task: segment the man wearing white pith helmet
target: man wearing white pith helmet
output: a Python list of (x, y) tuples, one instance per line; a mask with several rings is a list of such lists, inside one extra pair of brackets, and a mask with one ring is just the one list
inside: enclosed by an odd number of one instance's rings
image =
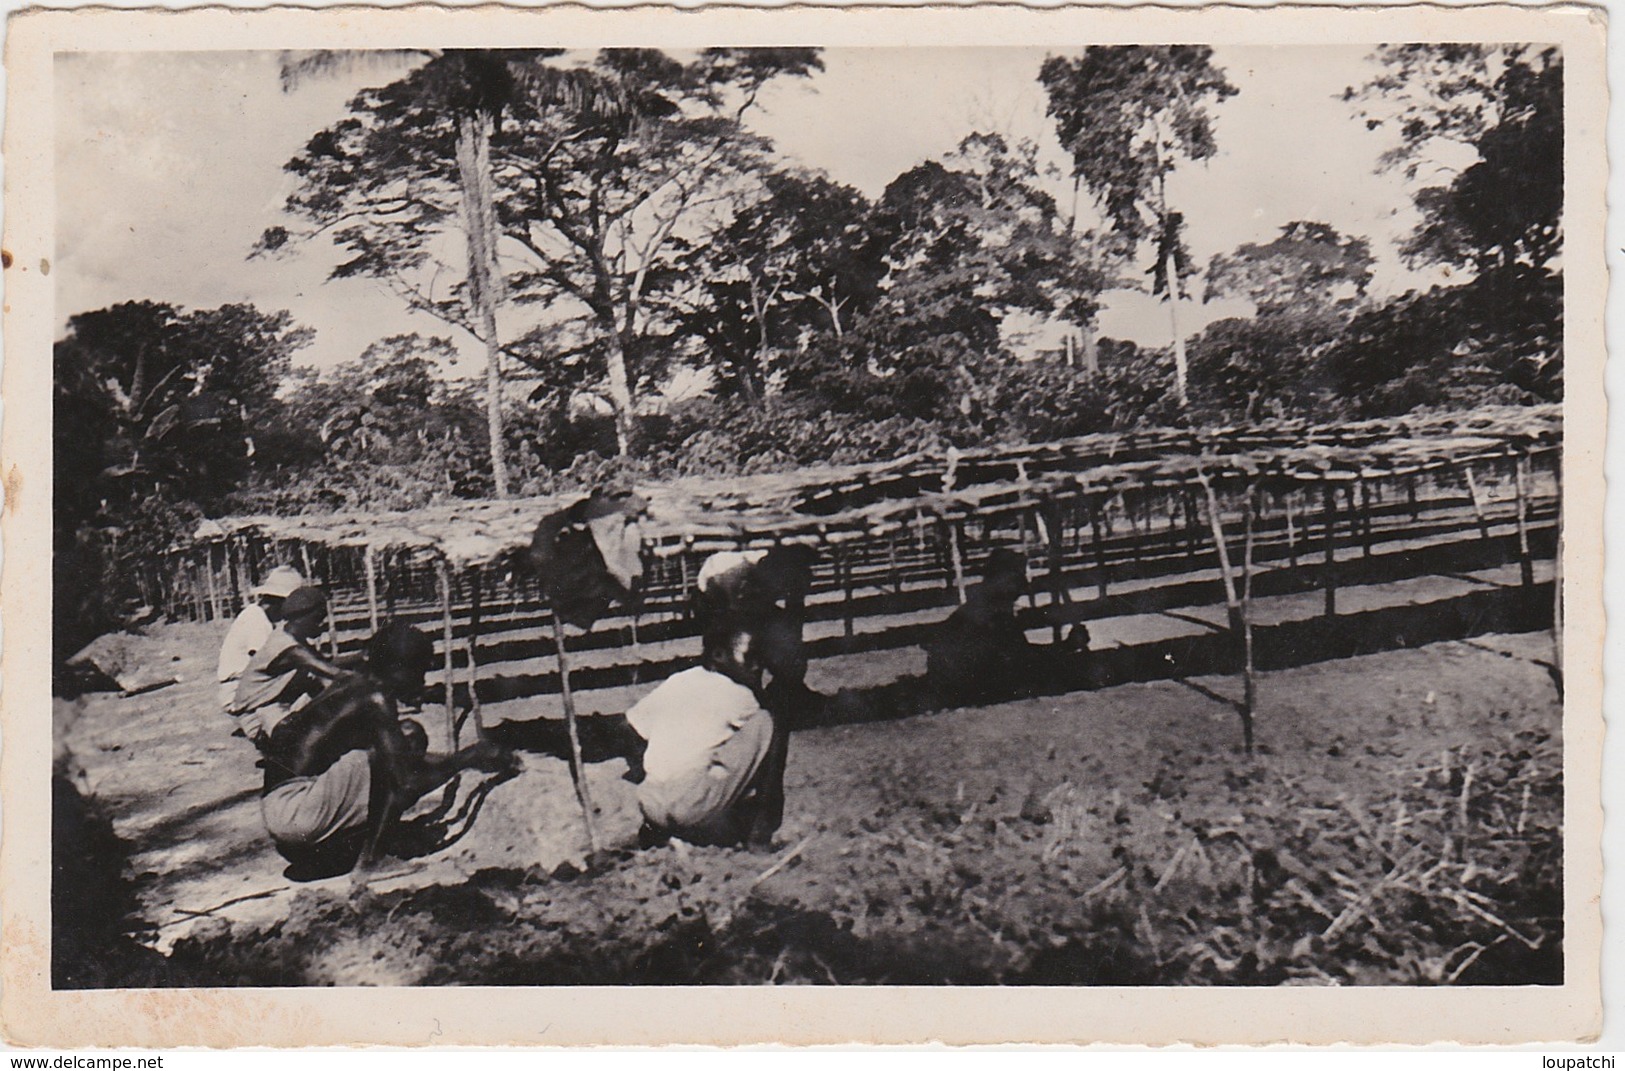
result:
[(281, 620), (284, 600), (305, 583), (299, 570), (286, 566), (279, 566), (271, 571), (260, 585), (250, 593), (253, 598), (235, 618), (222, 643), (217, 664), (220, 704), (223, 710), (229, 709), (235, 698), (239, 679), (251, 660), (270, 636), (276, 623)]

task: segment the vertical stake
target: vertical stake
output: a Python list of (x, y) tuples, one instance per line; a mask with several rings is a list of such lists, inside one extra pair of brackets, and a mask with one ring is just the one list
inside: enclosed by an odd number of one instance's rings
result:
[(1528, 473), (1529, 459), (1527, 454), (1520, 454), (1516, 457), (1514, 465), (1516, 496), (1516, 515), (1522, 585), (1526, 590), (1534, 588), (1533, 566), (1528, 537), (1527, 508), (1529, 478)]
[(442, 614), (442, 632), (444, 655), (444, 701), (446, 725), (446, 736), (450, 750), (456, 750), (458, 742), (458, 730), (455, 710), (454, 693), (455, 685), (453, 655), (453, 625), (449, 568), (446, 559), (442, 556), (437, 559), (438, 583)]
[(375, 635), (379, 628), (379, 612), (376, 569), (376, 552), (370, 544), (364, 548), (364, 564), (370, 628)]
[(956, 521), (950, 523), (950, 551), (952, 570), (953, 574), (952, 578), (957, 595), (958, 602), (963, 605), (966, 601), (966, 586), (960, 536), (960, 523)]
[(1470, 464), (1462, 464), (1462, 468), (1473, 509), (1482, 538), (1486, 540), (1490, 539), (1490, 532), (1480, 494)]
[(564, 630), (550, 599), (549, 608), (555, 641), (562, 700), (571, 752), (571, 771), (575, 789), (583, 815), (590, 851), (595, 855), (600, 849), (590, 794), (585, 778), (577, 719), (570, 682)]
[(1363, 545), (1362, 557), (1367, 559), (1372, 556), (1371, 495), (1370, 486), (1363, 473), (1357, 476), (1357, 483), (1360, 502), (1360, 512), (1359, 523)]
[(480, 566), (473, 566), (467, 571), (471, 592), (471, 604), (469, 634), (467, 644), (469, 701), (477, 732), (484, 730), (480, 714), (480, 701), (478, 693), (478, 664), (477, 647), (482, 621), (482, 570)]
[(1325, 479), (1322, 483), (1325, 565), (1324, 563), (1325, 616), (1336, 616), (1336, 535), (1335, 528), (1336, 514), (1335, 491), (1331, 479)]
[(1555, 470), (1556, 494), (1556, 555), (1554, 561), (1553, 631), (1555, 680), (1561, 700), (1564, 690), (1563, 666), (1564, 662), (1563, 579), (1564, 535), (1562, 481), (1562, 459), (1560, 454)]
[(1289, 562), (1292, 569), (1296, 570), (1298, 566), (1298, 559), (1294, 518), (1294, 506), (1298, 492), (1294, 487), (1284, 497), (1286, 533)]

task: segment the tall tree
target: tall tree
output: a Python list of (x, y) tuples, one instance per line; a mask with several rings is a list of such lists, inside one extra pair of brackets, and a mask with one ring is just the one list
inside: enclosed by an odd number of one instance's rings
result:
[(188, 312), (163, 303), (133, 302), (75, 315), (54, 348), (53, 503), (56, 597), (53, 626), (59, 656), (121, 621), (124, 608), (140, 597), (135, 584), (137, 564), (162, 554), (201, 512), (216, 509), (243, 477), (256, 450), (255, 437), (273, 422), (274, 396), (295, 352), (310, 342), (313, 332), (294, 325), (287, 313), (265, 313), (247, 304)]
[[(493, 480), (497, 497), (507, 497), (509, 486), (503, 434), (502, 355), (497, 312), (507, 297), (499, 262), (491, 145), (507, 113), (522, 102), (532, 110), (559, 110), (577, 120), (625, 122), (637, 105), (589, 72), (548, 65), (560, 49), (422, 51), (423, 66), (382, 89), (365, 91), (350, 104), (354, 117), (318, 134), (286, 168), (305, 179), (287, 209), (313, 224), (312, 234), (334, 229), (334, 239), (358, 256), (334, 270), (334, 277), (366, 273), (389, 281), (411, 306), (434, 314), (469, 331), (483, 344), (487, 356), (486, 403)], [(459, 223), (465, 243), (460, 301), (453, 304), (411, 280), (430, 256), (414, 239)], [(284, 66), (284, 86), (290, 88), (312, 74), (363, 61), (366, 53), (318, 52), (290, 56)], [(285, 228), (272, 228), (261, 241), (260, 249), (276, 249), (289, 239)], [(446, 186), (455, 188), (456, 199), (447, 199)]]
[(886, 271), (884, 246), (869, 225), (872, 207), (859, 191), (819, 175), (793, 171), (771, 171), (762, 176), (762, 196), (737, 212), (732, 222), (689, 251), (679, 268), (702, 279), (700, 298), (682, 317), (684, 331), (700, 340), (721, 389), (761, 403), (778, 370), (778, 356), (824, 335), (839, 340), (854, 317), (873, 304)]
[(1074, 174), (1095, 197), (1108, 221), (1127, 239), (1152, 244), (1151, 291), (1169, 303), (1175, 363), (1175, 391), (1181, 406), (1186, 400), (1186, 352), (1178, 308), (1185, 297), (1185, 278), (1194, 272), (1184, 240), (1185, 217), (1168, 202), (1167, 179), (1181, 160), (1201, 161), (1216, 153), (1209, 107), (1239, 92), (1212, 62), (1212, 49), (1205, 46), (1120, 46), (1089, 46), (1080, 57), (1049, 56), (1041, 67), (1039, 80), (1049, 94), (1048, 112), (1056, 121), (1061, 144), (1072, 155)]
[(663, 377), (677, 350), (676, 334), (684, 306), (694, 304), (699, 283), (679, 268), (685, 254), (708, 243), (760, 194), (761, 175), (770, 165), (768, 141), (750, 132), (743, 120), (769, 80), (805, 76), (822, 67), (816, 50), (800, 48), (711, 49), (685, 61), (652, 49), (603, 49), (594, 56), (590, 70), (629, 99), (665, 102), (647, 122), (567, 123), (550, 114), (516, 112), (515, 137), (499, 142), (494, 160), (506, 186), (498, 205), (499, 222), (513, 247), (527, 254), (512, 283), (526, 301), (546, 303), (555, 317), (575, 313), (588, 321), (594, 364), (602, 366), (621, 454), (634, 452), (638, 398)]
[(1560, 252), (1563, 193), (1563, 63), (1557, 47), (1529, 45), (1409, 44), (1382, 46), (1370, 59), (1383, 69), (1370, 83), (1345, 91), (1345, 98), (1358, 106), (1369, 128), (1398, 131), (1398, 142), (1380, 159), (1383, 170), (1398, 169), (1409, 179), (1422, 222), (1403, 250), (1413, 260), (1471, 268), (1481, 274), (1543, 269)]
[[(1397, 299), (1357, 324), (1373, 344), (1346, 356), (1363, 369), (1357, 379), (1395, 375), (1391, 405), (1436, 403), (1441, 384), (1452, 383), (1453, 399), (1470, 401), (1504, 388), (1541, 398), (1560, 397), (1563, 375), (1561, 250), (1563, 194), (1563, 62), (1557, 47), (1540, 45), (1411, 44), (1382, 46), (1370, 58), (1381, 70), (1370, 82), (1345, 92), (1372, 130), (1398, 136), (1378, 167), (1400, 171), (1408, 180), (1422, 221), (1402, 250), (1413, 262), (1445, 264), (1471, 276), (1450, 290)], [(1404, 325), (1405, 316), (1431, 316), (1432, 325)], [(1427, 346), (1388, 344), (1416, 333)], [(1395, 359), (1409, 363), (1408, 370), (1391, 367)]]

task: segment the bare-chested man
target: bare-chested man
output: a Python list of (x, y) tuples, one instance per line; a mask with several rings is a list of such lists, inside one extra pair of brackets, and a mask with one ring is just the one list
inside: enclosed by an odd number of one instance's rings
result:
[(400, 720), (396, 703), (419, 695), (434, 649), (425, 634), (393, 622), (368, 641), (367, 671), (342, 678), (301, 709), (280, 720), (264, 745), (263, 818), (280, 853), (290, 861), (289, 877), (328, 876), (375, 864), (398, 817), (421, 797), (466, 768), (500, 773), (512, 768), (513, 758), (509, 750), (484, 739), (451, 755), (427, 754), (425, 733), (415, 722)]

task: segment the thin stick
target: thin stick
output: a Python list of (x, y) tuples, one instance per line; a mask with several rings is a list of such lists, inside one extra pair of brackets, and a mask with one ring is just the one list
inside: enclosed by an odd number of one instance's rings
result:
[(1534, 586), (1533, 566), (1529, 543), (1527, 518), (1528, 488), (1529, 479), (1527, 474), (1529, 459), (1527, 454), (1521, 454), (1516, 459), (1514, 465), (1516, 497), (1516, 517), (1520, 559), (1521, 581), (1525, 590), (1530, 589)]
[(455, 684), (453, 658), (453, 627), (449, 567), (443, 556), (436, 561), (442, 614), (444, 663), (444, 702), (446, 725), (446, 736), (450, 749), (456, 750), (458, 741), (458, 729), (456, 721), (454, 695)]
[(1103, 600), (1107, 597), (1108, 583), (1106, 560), (1099, 504), (1091, 497), (1088, 501), (1093, 549), (1097, 578), (1097, 598)]
[(1462, 466), (1472, 506), (1482, 538), (1487, 540), (1490, 536), (1489, 528), (1486, 518), (1480, 494), (1470, 464)]
[(747, 888), (753, 889), (784, 869), (787, 865), (799, 857), (805, 848), (816, 838), (816, 833), (808, 836), (790, 849), (773, 864), (754, 879)]
[(468, 572), (471, 594), (470, 624), (467, 645), (469, 699), (476, 730), (484, 730), (480, 714), (480, 701), (478, 691), (478, 665), (477, 648), (482, 622), (482, 572), (479, 566), (473, 566)]
[(1064, 580), (1064, 538), (1063, 527), (1064, 521), (1062, 509), (1053, 499), (1046, 498), (1044, 505), (1047, 522), (1047, 545), (1049, 561), (1049, 572), (1052, 624), (1052, 642), (1059, 643), (1062, 638), (1062, 625), (1059, 614), (1061, 605), (1071, 601)]
[(1362, 556), (1369, 559), (1372, 554), (1371, 499), (1370, 485), (1362, 474), (1357, 479), (1360, 507), (1359, 525), (1361, 532), (1363, 551)]
[(950, 524), (950, 552), (953, 575), (953, 580), (959, 604), (965, 604), (967, 595), (960, 536), (960, 526), (957, 521)]
[[(1245, 616), (1238, 594), (1225, 536), (1220, 518), (1217, 498), (1207, 474), (1199, 469), (1197, 477), (1206, 497), (1210, 527), (1217, 551), (1224, 586), (1231, 632), (1244, 654), (1244, 665), (1249, 661), (1247, 650)], [(1252, 750), (1251, 672), (1245, 672), (1245, 700), (1240, 711), (1243, 726), (1244, 748), (1250, 754)], [(1248, 492), (1249, 559), (1251, 535), (1251, 486)]]
[(207, 576), (209, 600), (211, 611), (211, 620), (219, 620), (222, 616), (213, 559), (214, 555), (214, 544), (207, 544)]
[(1325, 616), (1336, 616), (1336, 545), (1335, 518), (1336, 512), (1335, 493), (1332, 483), (1328, 480), (1322, 483), (1325, 546), (1324, 550), (1325, 560), (1324, 566)]
[(1294, 520), (1294, 504), (1297, 492), (1293, 491), (1287, 494), (1284, 499), (1286, 531), (1289, 561), (1291, 567), (1295, 570), (1298, 566), (1298, 558), (1296, 544), (1296, 534)]
[(376, 552), (370, 544), (364, 550), (364, 564), (370, 628), (374, 634), (379, 630), (379, 611), (376, 570)]
[(843, 549), (837, 552), (836, 559), (843, 587), (843, 636), (849, 649), (855, 633), (854, 610), (854, 589), (852, 565), (847, 551)]
[(591, 852), (596, 853), (600, 850), (590, 793), (586, 783), (575, 707), (570, 682), (563, 624), (554, 608), (550, 605), (561, 689), (561, 695), (571, 753), (571, 773), (579, 803), (581, 807)]
[(1560, 700), (1563, 696), (1564, 688), (1563, 666), (1564, 662), (1563, 577), (1564, 529), (1561, 458), (1555, 472), (1556, 478), (1556, 555), (1554, 561), (1553, 631), (1555, 681)]
[(1244, 553), (1242, 571), (1242, 591), (1240, 605), (1243, 643), (1244, 675), (1243, 725), (1245, 751), (1251, 755), (1253, 749), (1253, 719), (1256, 711), (1257, 695), (1252, 622), (1251, 617), (1251, 591), (1255, 537), (1254, 487), (1248, 486), (1246, 497)]

